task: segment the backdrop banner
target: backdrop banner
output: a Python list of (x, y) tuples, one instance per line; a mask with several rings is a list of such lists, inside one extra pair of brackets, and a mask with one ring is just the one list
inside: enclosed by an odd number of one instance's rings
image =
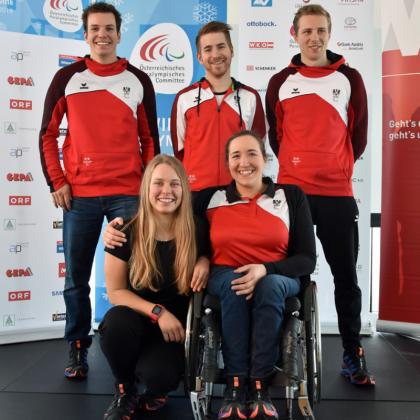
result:
[(420, 89), (420, 57), (419, 53), (420, 41), (420, 1), (387, 0), (384, 5), (382, 15), (383, 41), (382, 67), (383, 105), (383, 150), (382, 197), (379, 319), (377, 323), (377, 331), (396, 332), (420, 336), (420, 266), (418, 262), (420, 251), (420, 102), (418, 93)]

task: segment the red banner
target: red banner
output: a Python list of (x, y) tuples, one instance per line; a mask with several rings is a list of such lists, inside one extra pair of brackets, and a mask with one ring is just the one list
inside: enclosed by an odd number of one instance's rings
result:
[(383, 150), (382, 185), (381, 252), (379, 323), (389, 321), (400, 323), (420, 324), (420, 99), (420, 55), (402, 56), (400, 50), (383, 51), (382, 59), (383, 75)]

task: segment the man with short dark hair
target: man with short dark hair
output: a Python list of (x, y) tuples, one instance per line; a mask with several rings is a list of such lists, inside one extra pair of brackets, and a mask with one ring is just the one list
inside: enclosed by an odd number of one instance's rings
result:
[(205, 70), (205, 78), (178, 92), (173, 105), (171, 117), (171, 134), (175, 156), (182, 161), (187, 173), (192, 191), (197, 191), (207, 187), (228, 184), (231, 179), (224, 161), (224, 148), (228, 138), (233, 134), (244, 129), (255, 130), (263, 139), (266, 133), (264, 112), (259, 94), (256, 90), (237, 81), (231, 77), (231, 63), (233, 55), (233, 48), (230, 36), (230, 26), (222, 22), (213, 21), (200, 28), (196, 38), (197, 54), (198, 60)]
[(358, 210), (352, 189), (352, 176), (354, 163), (364, 151), (367, 141), (367, 99), (363, 80), (356, 70), (346, 65), (343, 57), (326, 49), (332, 32), (330, 14), (321, 5), (306, 5), (298, 10), (293, 21), (294, 37), (300, 48), (300, 53), (294, 56), (289, 66), (272, 77), (268, 86), (266, 98), (266, 109), (269, 126), (269, 138), (272, 149), (278, 155), (280, 168), (278, 182), (299, 185), (307, 195), (317, 235), (321, 242), (328, 263), (334, 276), (335, 290), (335, 300), (338, 317), (338, 324), (344, 349), (342, 372), (355, 385), (375, 385), (375, 380), (367, 369), (365, 357), (360, 338), (361, 320), (361, 292), (357, 282), (356, 265), (358, 250)]
[[(70, 342), (70, 358), (64, 374), (69, 379), (85, 379), (88, 371), (87, 350), (91, 343), (91, 309), (89, 280), (94, 256), (104, 217), (110, 220), (120, 216), (128, 221), (138, 209), (138, 195), (143, 169), (154, 156), (159, 153), (159, 138), (157, 125), (155, 95), (152, 83), (147, 75), (116, 55), (117, 46), (120, 41), (121, 14), (110, 4), (99, 2), (87, 7), (83, 13), (84, 37), (90, 48), (90, 55), (60, 70), (56, 73), (47, 93), (39, 140), (42, 167), (51, 192), (54, 205), (63, 209), (63, 235), (66, 270), (64, 293), (66, 308), (65, 338)], [(64, 115), (67, 119), (68, 130), (63, 147), (64, 172), (61, 167), (58, 152), (59, 127)]]

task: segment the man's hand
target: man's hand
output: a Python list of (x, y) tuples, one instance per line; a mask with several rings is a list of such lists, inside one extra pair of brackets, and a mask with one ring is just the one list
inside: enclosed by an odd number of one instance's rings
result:
[(194, 267), (191, 283), (191, 288), (193, 292), (199, 292), (206, 287), (209, 273), (209, 269), (210, 263), (207, 257), (201, 256), (197, 261)]
[(71, 206), (72, 194), (71, 189), (69, 184), (64, 184), (62, 187), (55, 191), (50, 194), (52, 194), (53, 202), (56, 208), (61, 208), (66, 211), (67, 211), (71, 210)]
[(126, 234), (115, 228), (115, 226), (123, 226), (124, 221), (121, 217), (117, 217), (110, 222), (106, 227), (103, 236), (103, 242), (106, 248), (115, 249), (115, 247), (121, 247), (126, 241), (127, 243)]
[(247, 300), (251, 299), (256, 285), (261, 279), (263, 277), (267, 275), (266, 267), (262, 264), (249, 264), (238, 268), (233, 272), (238, 273), (245, 273), (245, 275), (231, 282), (232, 286), (232, 290), (236, 291), (236, 295), (246, 295)]
[(185, 338), (185, 331), (180, 321), (170, 312), (165, 308), (163, 312), (158, 319), (158, 324), (161, 330), (163, 337), (166, 342), (175, 342), (182, 343)]

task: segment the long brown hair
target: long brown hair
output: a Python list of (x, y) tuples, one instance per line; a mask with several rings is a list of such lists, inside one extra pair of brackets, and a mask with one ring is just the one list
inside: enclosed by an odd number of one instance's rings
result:
[(174, 271), (178, 290), (182, 294), (188, 293), (192, 275), (197, 256), (195, 233), (195, 227), (193, 218), (191, 198), (186, 174), (180, 161), (174, 157), (162, 154), (157, 156), (148, 164), (144, 173), (140, 191), (140, 203), (138, 212), (131, 223), (133, 231), (132, 246), (132, 252), (129, 264), (130, 284), (136, 289), (147, 288), (154, 291), (159, 290), (153, 279), (161, 276), (156, 259), (156, 243), (157, 221), (149, 199), (149, 193), (153, 172), (158, 165), (165, 164), (171, 167), (180, 179), (182, 191), (182, 200), (173, 217), (172, 228), (175, 240), (176, 253), (174, 264)]

